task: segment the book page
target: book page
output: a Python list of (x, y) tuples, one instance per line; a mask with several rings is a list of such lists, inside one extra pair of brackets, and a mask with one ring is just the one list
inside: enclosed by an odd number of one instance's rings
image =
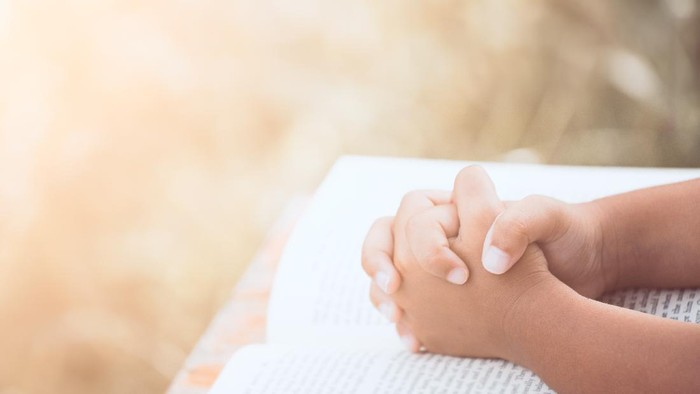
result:
[(651, 314), (665, 318), (691, 323), (700, 323), (700, 291), (697, 289), (679, 289), (675, 290), (653, 289), (637, 289), (633, 290), (624, 290), (604, 295), (601, 300), (606, 303)]
[(363, 393), (402, 394), (428, 394), (432, 393), (453, 394), (468, 392), (547, 393), (552, 392), (538, 377), (528, 370), (503, 360), (457, 358), (430, 354), (415, 354), (398, 350), (347, 350), (341, 351), (319, 348), (305, 348), (268, 345), (251, 345), (237, 352), (220, 375), (210, 394), (277, 393), (294, 393), (317, 394), (332, 392), (339, 394)]
[[(371, 224), (379, 217), (394, 214), (404, 194), (415, 189), (436, 189), (451, 190), (456, 174), (469, 163), (452, 161), (355, 157), (344, 157), (337, 162), (315, 194), (314, 200), (292, 234), (281, 260), (273, 288), (268, 317), (268, 341), (273, 343), (306, 344), (323, 344), (393, 348), (400, 345), (391, 325), (374, 310), (368, 299), (369, 279), (362, 270), (360, 260), (362, 242)], [(700, 176), (700, 170), (683, 170), (577, 167), (488, 163), (480, 163), (493, 179), (500, 199), (517, 200), (531, 194), (547, 195), (569, 202), (580, 202), (649, 186), (685, 180)]]

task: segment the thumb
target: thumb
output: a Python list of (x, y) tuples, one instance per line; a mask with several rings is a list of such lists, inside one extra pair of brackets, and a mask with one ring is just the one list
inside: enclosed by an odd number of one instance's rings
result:
[(565, 233), (569, 226), (569, 220), (565, 212), (567, 205), (560, 201), (551, 198), (540, 196), (529, 196), (524, 199), (510, 204), (501, 214), (497, 216), (486, 235), (483, 247), (482, 262), (485, 269), (494, 274), (502, 274), (508, 271), (523, 255), (529, 244), (536, 242), (550, 242), (555, 240)]

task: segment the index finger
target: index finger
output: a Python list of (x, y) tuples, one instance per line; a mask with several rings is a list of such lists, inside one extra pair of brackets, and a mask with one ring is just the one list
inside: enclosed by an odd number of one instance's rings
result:
[(410, 192), (405, 195), (401, 202), (394, 221), (394, 258), (400, 261), (405, 261), (412, 258), (412, 254), (407, 237), (408, 223), (415, 215), (425, 210), (433, 207), (437, 205), (449, 204), (451, 196), (449, 191), (431, 190), (420, 190)]
[(468, 269), (465, 264), (450, 248), (449, 239), (457, 235), (459, 226), (456, 208), (452, 203), (448, 205), (439, 205), (421, 212), (412, 218), (407, 229), (407, 236), (416, 259), (423, 269), (436, 276), (458, 285), (464, 284), (468, 278)]

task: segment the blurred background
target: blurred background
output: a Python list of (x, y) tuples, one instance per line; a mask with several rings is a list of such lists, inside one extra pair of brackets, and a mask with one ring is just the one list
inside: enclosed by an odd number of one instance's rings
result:
[(312, 191), (334, 160), (344, 153), (460, 159), (633, 166), (700, 166), (700, 3), (692, 0), (635, 1), (514, 0), (414, 1), (301, 0), (107, 1), (0, 1), (0, 383), (0, 393), (163, 392), (254, 253), (266, 231), (294, 194)]

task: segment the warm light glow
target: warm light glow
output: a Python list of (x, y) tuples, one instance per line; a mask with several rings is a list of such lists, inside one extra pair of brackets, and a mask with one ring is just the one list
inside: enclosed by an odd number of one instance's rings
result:
[(460, 2), (256, 1), (0, 1), (0, 353), (0, 392), (163, 392), (290, 197), (310, 192), (336, 157), (344, 153), (585, 164), (700, 166), (700, 121), (698, 85), (698, 13), (693, 1), (640, 2), (479, 0)]

